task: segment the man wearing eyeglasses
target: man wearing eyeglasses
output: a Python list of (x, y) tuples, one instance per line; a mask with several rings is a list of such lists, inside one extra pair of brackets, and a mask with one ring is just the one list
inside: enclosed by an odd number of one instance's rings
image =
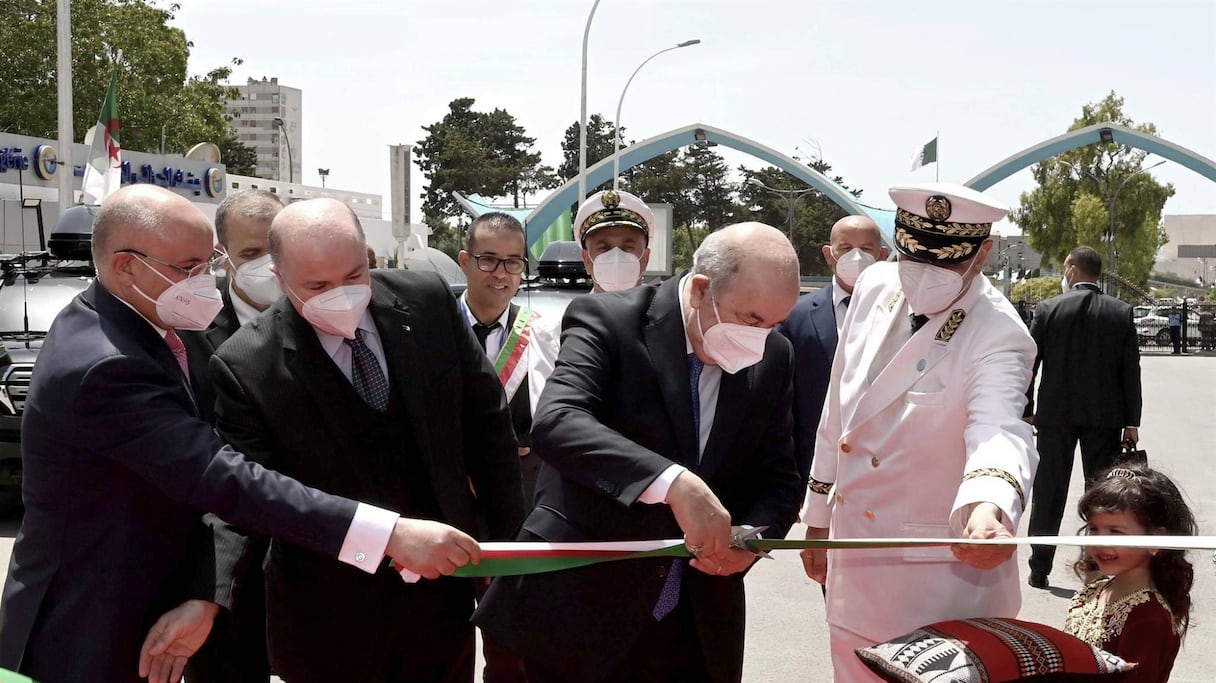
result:
[(207, 636), (210, 620), (230, 597), (230, 585), (214, 581), (205, 586), (186, 580), (212, 557), (191, 554), (193, 536), (202, 530), (199, 511), (210, 510), (233, 523), (299, 546), (320, 558), (335, 558), (367, 574), (379, 571), (385, 555), (423, 576), (436, 577), (480, 557), (474, 539), (452, 527), (326, 494), (249, 461), (223, 443), (199, 410), (178, 329), (202, 329), (210, 323), (221, 303), (210, 269), (214, 266), (212, 229), (206, 217), (185, 198), (149, 184), (121, 189), (105, 201), (94, 223), (92, 251), (98, 278), (56, 317), (42, 347), (23, 413), (24, 519), (14, 546), (0, 611), (0, 666), (45, 681), (99, 681), (133, 683), (148, 675), (153, 683), (179, 679), (186, 659)]

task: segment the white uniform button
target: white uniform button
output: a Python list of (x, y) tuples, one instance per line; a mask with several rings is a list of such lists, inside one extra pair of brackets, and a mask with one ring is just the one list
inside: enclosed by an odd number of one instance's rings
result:
[(851, 452), (851, 448), (847, 441), (841, 441), (840, 448), (841, 452), (847, 454)]
[(358, 563), (362, 563), (366, 560), (366, 555), (362, 552), (356, 552), (354, 555), (354, 560)]
[(843, 496), (843, 495), (838, 493), (837, 495), (836, 493), (836, 500), (837, 504), (844, 504), (845, 500)]
[(880, 458), (877, 456), (873, 456), (870, 461), (873, 468), (878, 468), (880, 465)]

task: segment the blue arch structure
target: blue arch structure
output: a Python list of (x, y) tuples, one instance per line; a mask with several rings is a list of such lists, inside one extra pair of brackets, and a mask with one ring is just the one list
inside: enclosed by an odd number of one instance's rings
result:
[(1061, 135), (1027, 148), (1008, 157), (982, 172), (964, 184), (982, 192), (1011, 175), (1029, 166), (1079, 147), (1102, 142), (1113, 142), (1144, 150), (1175, 162), (1211, 180), (1216, 183), (1216, 162), (1172, 142), (1146, 133), (1108, 122), (1096, 124)]
[[(882, 225), (875, 213), (882, 214), (886, 212), (859, 204), (854, 196), (841, 186), (820, 173), (793, 158), (747, 138), (702, 124), (693, 124), (643, 140), (621, 150), (620, 168), (625, 169), (631, 168), (657, 156), (684, 146), (707, 142), (720, 144), (749, 154), (772, 164), (812, 186), (853, 215), (868, 214)], [(552, 192), (526, 219), (527, 241), (530, 250), (548, 227), (571, 205), (579, 201), (577, 177)], [(587, 187), (595, 187), (612, 179), (613, 158), (609, 156), (587, 170)]]

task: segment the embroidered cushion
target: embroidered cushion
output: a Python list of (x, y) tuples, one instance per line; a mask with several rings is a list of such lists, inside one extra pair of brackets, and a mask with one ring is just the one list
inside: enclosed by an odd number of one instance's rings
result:
[(919, 628), (907, 634), (871, 647), (858, 649), (857, 654), (876, 674), (893, 683), (1003, 683), (1021, 681), (1040, 683), (1093, 681), (1107, 683), (1120, 680), (1123, 672), (1132, 667), (1118, 657), (1088, 644), (1073, 636), (1046, 625), (1010, 619), (969, 619), (940, 622)]

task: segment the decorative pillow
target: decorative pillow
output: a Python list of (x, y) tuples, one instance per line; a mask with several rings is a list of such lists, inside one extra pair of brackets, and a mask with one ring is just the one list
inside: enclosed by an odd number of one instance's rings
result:
[(879, 676), (893, 683), (1003, 683), (1021, 681), (1040, 683), (1074, 681), (1090, 681), (1108, 683), (1119, 680), (1133, 666), (1120, 658), (1059, 630), (1045, 625), (1010, 619), (969, 619), (939, 622), (925, 626), (881, 644), (856, 650), (857, 655)]

